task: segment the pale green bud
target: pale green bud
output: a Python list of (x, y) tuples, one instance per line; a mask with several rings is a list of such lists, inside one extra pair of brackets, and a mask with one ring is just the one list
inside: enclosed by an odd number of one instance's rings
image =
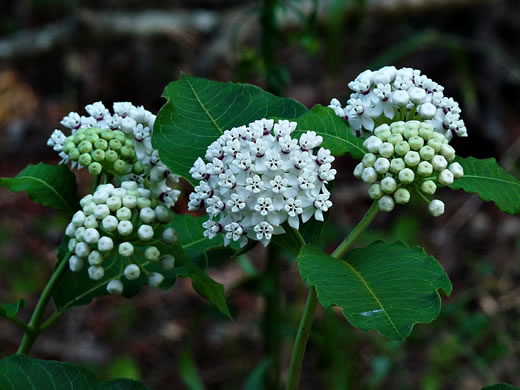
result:
[(96, 149), (100, 149), (104, 151), (106, 151), (108, 148), (108, 143), (106, 140), (102, 139), (98, 139), (95, 143), (94, 141), (94, 146)]
[(384, 174), (388, 172), (390, 168), (390, 162), (387, 158), (381, 157), (377, 159), (373, 166), (377, 173), (382, 174)]
[(126, 172), (127, 166), (126, 162), (120, 159), (119, 159), (114, 162), (114, 171), (118, 174), (122, 174)]
[(365, 167), (363, 163), (358, 163), (360, 164), (357, 164), (353, 172), (354, 177), (360, 179), (363, 171)]
[(379, 126), (374, 130), (374, 134), (384, 142), (385, 141), (391, 136), (391, 132), (390, 128), (387, 124), (383, 124)]
[(108, 141), (112, 140), (115, 136), (111, 130), (103, 130), (100, 134), (100, 136), (104, 139)]
[(119, 157), (118, 153), (112, 150), (109, 150), (105, 152), (105, 160), (110, 163), (113, 163), (118, 160)]
[(93, 159), (98, 162), (101, 162), (105, 160), (105, 151), (104, 151), (100, 149), (97, 149), (93, 151), (92, 154)]
[(403, 136), (400, 134), (393, 134), (388, 137), (387, 142), (388, 142), (395, 146), (396, 145), (400, 142), (404, 140)]
[(452, 162), (454, 160), (455, 156), (455, 149), (451, 146), (448, 144), (443, 144), (441, 147), (440, 152), (446, 159), (448, 162)]
[(430, 202), (430, 203), (428, 207), (430, 214), (436, 217), (441, 215), (443, 214), (445, 210), (445, 206), (443, 202), (439, 200), (435, 199)]
[(418, 136), (419, 133), (417, 129), (415, 128), (406, 127), (403, 133), (404, 138), (408, 139)]
[(149, 247), (145, 250), (144, 255), (147, 260), (154, 262), (158, 262), (160, 259), (160, 251), (154, 246), (150, 246), (152, 247)]
[(137, 206), (139, 209), (148, 208), (150, 207), (152, 203), (150, 199), (142, 197), (139, 197), (137, 200)]
[(401, 204), (405, 204), (409, 202), (410, 198), (410, 193), (407, 189), (403, 188), (399, 188), (394, 194), (394, 198), (396, 203)]
[(122, 147), (122, 145), (120, 141), (116, 139), (112, 139), (111, 141), (110, 139), (109, 145), (110, 149), (117, 151), (121, 149)]
[(379, 184), (375, 183), (377, 184), (372, 184), (369, 188), (368, 193), (370, 198), (374, 200), (376, 200), (380, 199), (383, 195), (383, 193), (380, 184)]
[(430, 161), (435, 155), (435, 150), (430, 146), (426, 145), (421, 148), (419, 152), (420, 155), (423, 160)]
[(376, 155), (372, 153), (366, 153), (363, 158), (362, 161), (364, 168), (372, 167), (377, 159)]
[(437, 179), (440, 185), (447, 186), (453, 183), (454, 179), (454, 175), (453, 174), (450, 170), (446, 169), (443, 169), (439, 174)]
[(437, 187), (435, 183), (431, 180), (426, 180), (428, 181), (424, 181), (421, 185), (421, 191), (426, 194), (429, 195), (433, 195), (436, 191)]
[(431, 125), (427, 126), (423, 123), (419, 130), (419, 136), (425, 140), (427, 141), (431, 139), (433, 135), (433, 130), (431, 127)]
[(393, 193), (396, 189), (397, 188), (397, 184), (396, 180), (392, 177), (385, 177), (385, 178), (381, 180), (381, 190), (386, 193), (389, 194)]
[(131, 243), (127, 242), (124, 242), (119, 245), (118, 250), (119, 254), (124, 257), (129, 257), (133, 255), (134, 251), (134, 247)]
[(90, 154), (86, 153), (79, 155), (78, 163), (82, 165), (83, 166), (87, 166), (92, 162), (92, 158)]
[(398, 176), (401, 183), (408, 184), (412, 183), (413, 182), (415, 178), (415, 174), (414, 173), (411, 169), (407, 168), (405, 168), (399, 172), (399, 176)]
[(393, 156), (394, 152), (394, 147), (391, 143), (387, 142), (384, 142), (379, 148), (379, 154), (383, 157), (387, 158), (391, 158)]
[(404, 160), (407, 165), (407, 166), (414, 167), (418, 165), (421, 160), (420, 157), (419, 153), (415, 151), (411, 151), (407, 152), (404, 158)]
[[(435, 150), (435, 152), (439, 152), (442, 146), (442, 143), (439, 141), (433, 138), (429, 140), (427, 144)], [(433, 133), (436, 134), (438, 133)]]
[(445, 157), (441, 155), (435, 155), (431, 161), (431, 163), (435, 171), (441, 171), (445, 169), (447, 167), (448, 163)]
[(92, 144), (89, 142), (85, 140), (80, 143), (77, 148), (81, 154), (88, 153), (92, 150)]
[(125, 277), (129, 280), (134, 280), (139, 278), (140, 274), (140, 268), (135, 264), (130, 264), (125, 267), (124, 272)]
[(426, 177), (431, 175), (433, 172), (433, 167), (430, 163), (426, 161), (423, 161), (418, 165), (417, 170), (417, 174), (420, 176)]
[(459, 178), (463, 177), (464, 173), (463, 167), (457, 162), (456, 162), (449, 164), (448, 168), (453, 174), (454, 178)]
[(123, 207), (116, 211), (116, 213), (117, 219), (121, 220), (119, 221), (130, 220), (132, 215), (132, 211), (128, 208), (127, 207)]
[(73, 137), (73, 140), (76, 145), (80, 144), (81, 142), (85, 140), (86, 136), (85, 136), (84, 132), (81, 131), (81, 129), (77, 131), (76, 132)]
[(100, 163), (98, 162), (92, 162), (88, 167), (89, 172), (93, 175), (96, 176), (102, 173), (102, 167)]
[(397, 174), (407, 166), (402, 158), (395, 158), (391, 160), (390, 169), (390, 171), (396, 174)]
[(69, 158), (73, 161), (77, 161), (79, 159), (80, 153), (78, 149), (76, 148), (75, 148), (71, 150), (68, 155), (69, 155)]
[(386, 195), (379, 199), (378, 204), (380, 210), (384, 212), (390, 212), (394, 209), (395, 205), (394, 199), (391, 197), (387, 195)]
[(399, 156), (403, 156), (410, 151), (410, 147), (407, 141), (400, 141), (395, 147), (395, 151)]
[(420, 137), (416, 136), (415, 137), (411, 137), (408, 141), (409, 144), (411, 149), (416, 151), (421, 149), (424, 145), (424, 139)]
[(133, 168), (133, 172), (138, 175), (140, 175), (144, 173), (144, 165), (139, 161), (135, 163), (134, 162)]
[(362, 174), (361, 179), (365, 182), (369, 184), (372, 184), (376, 182), (377, 180), (377, 173), (373, 167), (369, 167), (364, 169)]
[(135, 152), (134, 149), (126, 146), (125, 146), (120, 149), (120, 152), (123, 158), (130, 159), (134, 157), (135, 156)]

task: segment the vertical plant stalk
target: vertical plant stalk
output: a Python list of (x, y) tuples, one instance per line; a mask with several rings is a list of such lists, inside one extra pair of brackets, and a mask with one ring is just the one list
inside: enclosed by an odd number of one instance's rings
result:
[[(286, 388), (286, 390), (297, 390), (306, 347), (311, 330), (314, 317), (318, 302), (317, 292), (315, 286), (311, 286), (308, 295), (304, 311), (302, 316), (300, 322), (293, 349), (289, 371)], [(368, 227), (379, 211), (377, 201), (375, 201), (361, 220), (345, 239), (334, 251), (331, 256), (338, 259), (344, 256), (351, 246), (357, 239)], [(305, 243), (299, 232), (295, 231), (296, 235), (301, 238), (300, 243)]]
[(28, 325), (28, 329), (24, 332), (24, 336), (17, 352), (18, 353), (28, 354), (34, 342), (42, 331), (41, 325), (42, 317), (57, 285), (67, 269), (69, 259), (73, 253), (69, 251), (65, 257), (61, 260), (42, 293), (33, 313)]
[(281, 297), (281, 288), (280, 283), (281, 269), (280, 248), (273, 244), (268, 246), (268, 253), (267, 266), (264, 277), (265, 278), (264, 291), (265, 300), (266, 304), (263, 321), (263, 327), (265, 351), (266, 355), (270, 360), (270, 368), (266, 380), (266, 388), (273, 389), (279, 389), (280, 385), (281, 355), (280, 345), (281, 345), (280, 333)]

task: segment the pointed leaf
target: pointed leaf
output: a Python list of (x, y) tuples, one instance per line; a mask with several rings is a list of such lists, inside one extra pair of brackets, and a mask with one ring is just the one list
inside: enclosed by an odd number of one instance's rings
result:
[(105, 383), (101, 382), (92, 372), (80, 366), (74, 364), (56, 361), (35, 359), (25, 355), (14, 355), (0, 360), (0, 389), (5, 390), (51, 389), (62, 390), (143, 390), (149, 389), (146, 386), (136, 381), (128, 379), (120, 379)]
[(323, 142), (321, 146), (330, 150), (334, 156), (341, 156), (348, 152), (355, 159), (361, 160), (366, 152), (362, 138), (359, 138), (352, 134), (347, 121), (337, 116), (331, 108), (316, 105), (311, 110), (294, 120), (298, 125), (292, 137), (299, 137), (303, 133), (309, 131), (314, 131), (323, 137)]
[(264, 91), (258, 87), (252, 85), (228, 82), (224, 83), (183, 75), (180, 80), (170, 83), (166, 88), (163, 94), (167, 101), (158, 114), (154, 127), (153, 140), (153, 145), (159, 152), (161, 160), (174, 172), (184, 177), (195, 185), (189, 171), (196, 159), (205, 155), (207, 147), (228, 129), (247, 124), (255, 120), (267, 117), (295, 118), (308, 110), (300, 103), (290, 98), (281, 98)]
[(461, 179), (456, 179), (450, 188), (455, 189), (462, 189), (467, 192), (473, 193), (477, 193), (482, 200), (487, 201), (493, 201), (498, 208), (506, 213), (515, 214), (520, 214), (520, 181), (515, 178), (508, 173), (498, 164), (494, 158), (482, 159), (478, 159), (473, 157), (459, 158), (455, 159), (461, 164), (464, 169), (464, 175)]
[(183, 382), (187, 389), (192, 390), (204, 390), (204, 386), (201, 379), (195, 362), (192, 355), (189, 350), (186, 350), (181, 353), (179, 360), (179, 369), (181, 378)]
[(0, 316), (3, 317), (8, 318), (12, 318), (16, 317), (17, 313), (26, 306), (26, 301), (22, 299), (21, 299), (14, 303), (12, 303), (4, 304), (0, 305)]
[(77, 193), (77, 187), (74, 174), (64, 165), (47, 165), (43, 163), (35, 165), (30, 164), (24, 169), (14, 178), (0, 178), (0, 186), (6, 186), (13, 192), (25, 191), (32, 200), (43, 205), (65, 212), (72, 215), (79, 207), (79, 199)]
[(367, 247), (350, 251), (343, 260), (338, 260), (324, 253), (316, 247), (308, 246), (302, 249), (298, 258), (301, 277), (316, 287), (319, 300), (324, 307), (335, 305), (341, 307), (346, 318), (351, 324), (364, 330), (375, 329), (385, 336), (394, 339), (403, 339), (409, 335), (415, 323), (428, 323), (434, 320), (440, 312), (441, 300), (438, 290), (442, 290), (447, 294), (451, 293), (452, 285), (442, 267), (433, 257), (427, 255), (422, 248), (410, 248), (401, 242), (390, 244), (377, 242)]

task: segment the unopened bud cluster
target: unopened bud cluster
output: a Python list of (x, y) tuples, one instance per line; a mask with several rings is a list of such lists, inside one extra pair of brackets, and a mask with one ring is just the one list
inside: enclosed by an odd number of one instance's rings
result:
[(347, 120), (356, 134), (360, 135), (365, 131), (371, 132), (380, 124), (392, 121), (403, 121), (418, 120), (430, 123), (435, 131), (441, 133), (449, 140), (455, 135), (463, 137), (467, 136), (467, 130), (464, 122), (460, 117), (461, 110), (458, 103), (451, 98), (445, 97), (443, 93), (444, 87), (433, 81), (416, 69), (408, 68), (397, 69), (392, 66), (386, 66), (376, 71), (367, 70), (358, 75), (356, 79), (348, 84), (349, 88), (353, 91), (344, 108), (338, 99), (332, 99), (329, 106), (335, 111), (337, 115)]
[(71, 162), (71, 166), (81, 168), (86, 166), (94, 176), (103, 173), (136, 181), (152, 191), (153, 197), (158, 198), (169, 207), (173, 206), (179, 196), (180, 192), (169, 187), (167, 181), (178, 182), (179, 178), (170, 172), (166, 166), (159, 160), (158, 152), (152, 148), (152, 132), (156, 116), (142, 107), (137, 107), (127, 102), (113, 103), (113, 114), (100, 102), (95, 102), (84, 107), (90, 116), (81, 116), (77, 113), (71, 111), (60, 123), (71, 130), (71, 135), (67, 136), (60, 130), (55, 130), (49, 139), (47, 144), (60, 154), (63, 163)]
[(329, 150), (319, 147), (324, 139), (311, 130), (301, 135), (299, 140), (291, 137), (291, 133), (296, 129), (297, 123), (281, 120), (275, 124), (273, 120), (261, 119), (244, 126), (225, 131), (223, 135), (208, 147), (205, 157), (208, 162), (198, 158), (190, 172), (193, 178), (201, 182), (190, 195), (189, 210), (204, 208), (210, 217), (203, 225), (206, 230), (204, 234), (211, 239), (219, 234), (223, 235), (226, 246), (231, 241), (238, 241), (242, 247), (247, 243), (247, 238), (260, 241), (267, 247), (273, 235), (285, 233), (281, 224), (287, 221), (290, 226), (297, 229), (300, 223), (300, 219), (304, 223), (314, 216), (315, 220), (324, 221), (324, 214), (332, 205), (326, 185), (334, 179), (336, 172), (331, 166), (334, 159)]
[[(414, 121), (403, 122), (398, 120), (390, 125), (382, 124), (374, 130), (374, 135), (369, 137), (363, 142), (368, 151), (354, 170), (354, 176), (371, 185), (368, 192), (371, 199), (378, 200), (379, 210), (387, 212), (393, 210), (395, 204), (405, 204), (409, 202), (412, 188), (427, 196), (434, 195), (438, 187), (448, 186), (453, 183), (454, 179), (462, 177), (464, 173), (461, 165), (453, 161), (455, 157), (455, 150), (449, 144), (444, 135), (433, 131), (433, 126), (429, 123)], [(431, 215), (438, 216), (444, 213), (444, 203), (439, 200), (433, 200), (428, 203)]]
[[(146, 262), (158, 262), (166, 270), (173, 269), (174, 259), (171, 255), (162, 255), (156, 245), (162, 242), (170, 245), (176, 242), (177, 236), (173, 229), (165, 226), (172, 219), (172, 211), (151, 198), (151, 191), (138, 186), (137, 182), (125, 181), (117, 188), (110, 184), (99, 186), (95, 192), (84, 197), (80, 202), (82, 210), (76, 212), (66, 230), (66, 234), (69, 238), (68, 246), (72, 254), (69, 260), (70, 269), (75, 272), (80, 271), (88, 263), (88, 276), (94, 280), (101, 280), (105, 275), (105, 267), (119, 267), (128, 281), (142, 277), (141, 273), (145, 273), (149, 284), (155, 287), (159, 286), (164, 278), (159, 272), (149, 273), (139, 259), (144, 258)], [(123, 282), (116, 278), (108, 284), (107, 289), (110, 293), (119, 294), (123, 292)], [(120, 265), (113, 264), (119, 260)]]

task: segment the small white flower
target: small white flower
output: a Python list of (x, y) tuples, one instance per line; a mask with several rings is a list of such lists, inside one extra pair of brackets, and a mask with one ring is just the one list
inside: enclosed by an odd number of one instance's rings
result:
[(274, 229), (272, 225), (265, 221), (258, 224), (254, 227), (254, 231), (256, 232), (256, 236), (257, 240), (261, 241), (264, 246), (267, 246), (272, 237), (272, 233)]

